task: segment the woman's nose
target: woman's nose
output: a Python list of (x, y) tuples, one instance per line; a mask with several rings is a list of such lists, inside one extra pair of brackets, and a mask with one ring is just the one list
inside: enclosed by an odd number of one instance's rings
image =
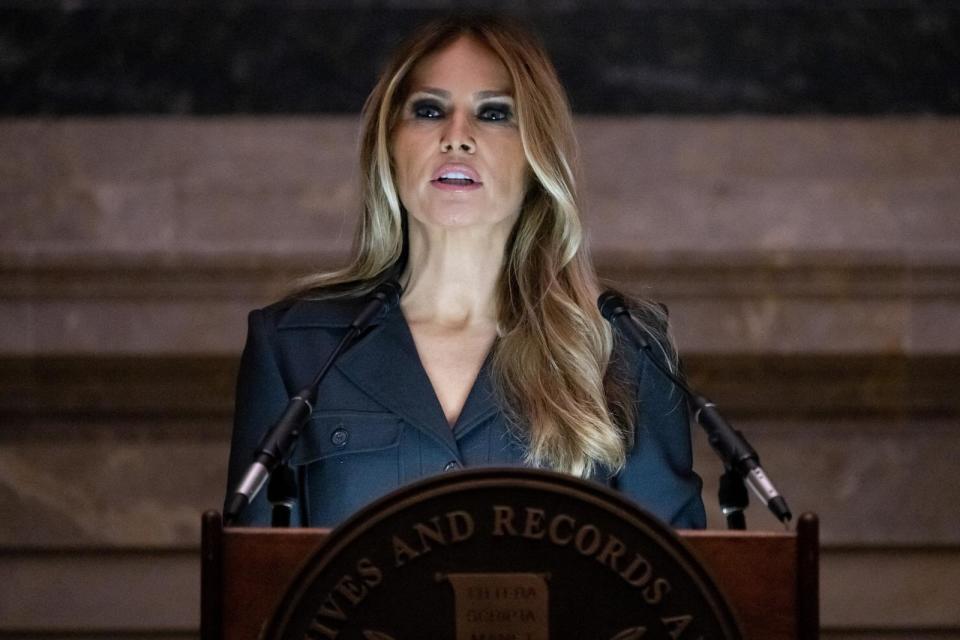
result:
[(448, 125), (443, 129), (440, 141), (441, 152), (448, 152), (456, 150), (471, 154), (476, 151), (476, 143), (470, 123), (467, 117), (455, 113), (448, 121)]

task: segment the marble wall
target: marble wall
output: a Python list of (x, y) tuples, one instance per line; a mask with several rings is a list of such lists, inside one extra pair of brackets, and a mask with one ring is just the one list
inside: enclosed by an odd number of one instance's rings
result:
[[(595, 260), (603, 273), (672, 306), (681, 345), (695, 352), (781, 352), (954, 353), (960, 350), (960, 321), (950, 305), (958, 293), (960, 127), (955, 118), (825, 119), (740, 116), (690, 119), (579, 117), (586, 198), (584, 221)], [(342, 261), (349, 247), (356, 207), (355, 117), (244, 119), (0, 120), (0, 172), (4, 231), (0, 245), (6, 327), (0, 338), (0, 351), (11, 354), (236, 352), (242, 344), (243, 310), (277, 296), (294, 277)]]
[[(87, 637), (195, 637), (197, 621), (197, 554), (199, 513), (221, 502), (235, 369), (248, 309), (276, 299), (295, 276), (342, 261), (349, 244), (355, 201), (355, 116), (354, 117), (26, 119), (0, 121), (0, 529), (0, 636), (32, 638)], [(848, 118), (747, 116), (655, 117), (579, 116), (577, 123), (586, 169), (586, 223), (594, 258), (605, 275), (670, 305), (673, 326), (692, 377), (748, 435), (796, 511), (815, 510), (823, 517), (823, 618), (826, 638), (960, 638), (954, 588), (960, 580), (960, 492), (955, 461), (960, 458), (959, 404), (954, 392), (960, 375), (960, 173), (960, 122), (952, 117)], [(722, 526), (713, 497), (718, 466), (701, 433), (694, 436), (712, 526)], [(748, 515), (753, 528), (767, 529), (777, 524), (755, 504)]]

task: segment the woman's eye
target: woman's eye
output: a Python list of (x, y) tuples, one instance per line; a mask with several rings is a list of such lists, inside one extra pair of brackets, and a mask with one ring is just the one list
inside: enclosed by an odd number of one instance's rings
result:
[(428, 102), (415, 102), (412, 107), (412, 112), (415, 117), (420, 118), (434, 119), (442, 117), (443, 113), (439, 105)]
[(496, 122), (509, 120), (513, 116), (509, 106), (503, 105), (489, 105), (481, 108), (478, 114), (478, 119)]

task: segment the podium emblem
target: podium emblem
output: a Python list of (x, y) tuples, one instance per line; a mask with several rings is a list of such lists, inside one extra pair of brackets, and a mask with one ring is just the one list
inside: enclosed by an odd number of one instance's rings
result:
[(695, 556), (668, 527), (624, 497), (600, 485), (561, 474), (534, 470), (485, 468), (444, 474), (412, 484), (370, 505), (340, 526), (304, 565), (261, 635), (265, 640), (533, 640), (594, 638), (604, 640), (731, 640), (742, 637), (729, 607)]

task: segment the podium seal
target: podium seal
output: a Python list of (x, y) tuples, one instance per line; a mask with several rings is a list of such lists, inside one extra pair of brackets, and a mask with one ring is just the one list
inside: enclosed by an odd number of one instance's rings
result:
[(333, 531), (327, 541), (306, 561), (261, 635), (265, 640), (545, 640), (549, 639), (652, 640), (732, 640), (742, 637), (729, 607), (700, 562), (667, 526), (624, 497), (600, 485), (561, 474), (536, 470), (483, 468), (445, 474), (408, 485), (368, 506)]

